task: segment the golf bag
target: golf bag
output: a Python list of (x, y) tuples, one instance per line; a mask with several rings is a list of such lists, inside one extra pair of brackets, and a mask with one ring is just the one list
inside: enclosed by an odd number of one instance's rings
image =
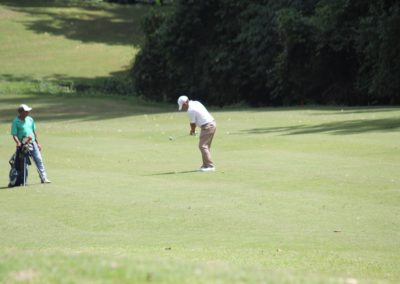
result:
[(30, 154), (33, 149), (33, 145), (31, 144), (30, 139), (26, 139), (21, 146), (17, 148), (16, 152), (12, 156), (9, 161), (11, 167), (9, 175), (9, 182), (8, 187), (13, 187), (17, 186), (26, 185), (28, 176), (28, 165), (31, 165)]

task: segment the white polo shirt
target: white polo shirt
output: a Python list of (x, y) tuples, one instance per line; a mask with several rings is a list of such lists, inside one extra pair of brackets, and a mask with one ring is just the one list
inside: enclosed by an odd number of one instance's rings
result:
[(197, 101), (194, 101), (190, 100), (189, 103), (189, 107), (187, 111), (188, 116), (190, 121), (190, 123), (194, 123), (199, 127), (200, 127), (206, 124), (214, 121), (214, 119), (204, 106), (203, 104)]

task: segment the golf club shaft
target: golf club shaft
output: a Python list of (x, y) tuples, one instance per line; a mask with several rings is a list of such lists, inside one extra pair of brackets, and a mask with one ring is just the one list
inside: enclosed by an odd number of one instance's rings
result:
[(23, 162), (24, 160), (23, 167), (24, 167), (23, 172), (24, 172), (23, 179), (23, 185), (26, 186), (26, 157), (24, 156)]

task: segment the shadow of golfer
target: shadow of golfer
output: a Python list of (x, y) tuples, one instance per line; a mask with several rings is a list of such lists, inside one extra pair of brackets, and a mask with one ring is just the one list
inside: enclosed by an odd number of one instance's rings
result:
[(181, 171), (177, 172), (179, 171), (168, 172), (158, 173), (146, 175), (147, 176), (151, 176), (166, 175), (183, 174), (191, 173), (200, 172), (197, 170), (193, 170), (189, 171)]
[(34, 182), (36, 183), (31, 183), (24, 185), (26, 186), (21, 185), (15, 186), (10, 186), (12, 187), (6, 186), (0, 187), (0, 190), (8, 189), (13, 190), (13, 189), (15, 190), (27, 188), (30, 186), (44, 185), (40, 182)]

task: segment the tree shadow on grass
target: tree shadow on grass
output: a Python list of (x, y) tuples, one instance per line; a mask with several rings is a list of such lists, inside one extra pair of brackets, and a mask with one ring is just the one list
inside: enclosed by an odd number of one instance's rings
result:
[(0, 114), (0, 123), (11, 123), (12, 119), (17, 116), (17, 108), (22, 103), (27, 104), (33, 108), (31, 114), (35, 119), (43, 122), (48, 121), (59, 122), (72, 121), (96, 121), (105, 120), (143, 115), (157, 114), (171, 112), (176, 109), (163, 105), (158, 105), (141, 101), (133, 98), (123, 97), (119, 97), (112, 100), (109, 97), (101, 96), (96, 97), (68, 96), (55, 95), (57, 96), (31, 96), (24, 98), (1, 98), (0, 103), (10, 105), (10, 107), (2, 108)]
[[(173, 110), (164, 105), (148, 102), (133, 96), (133, 86), (131, 91), (122, 90), (124, 95), (120, 94), (120, 88), (131, 88), (124, 81), (127, 72), (113, 72), (108, 77), (86, 78), (69, 77), (62, 74), (56, 74), (37, 80), (32, 77), (7, 74), (0, 75), (0, 94), (11, 94), (24, 95), (20, 98), (3, 96), (0, 99), (0, 104), (7, 103), (11, 107), (1, 107), (0, 122), (9, 122), (16, 114), (16, 109), (19, 104), (24, 103), (31, 104), (34, 108), (33, 114), (36, 118), (44, 120), (93, 120), (117, 118), (145, 114), (163, 113)], [(112, 45), (128, 45), (141, 46), (143, 39), (143, 33), (140, 27), (142, 20), (151, 9), (149, 5), (134, 5), (124, 6), (98, 3), (94, 4), (89, 1), (10, 1), (0, 0), (0, 6), (23, 15), (17, 14), (13, 20), (21, 23), (28, 29), (38, 34), (49, 34), (83, 42), (96, 43), (102, 43)], [(171, 9), (166, 7), (157, 7), (161, 9)], [(109, 100), (111, 96), (115, 100)]]
[(147, 5), (143, 5), (139, 4), (126, 6), (106, 4), (101, 4), (94, 5), (83, 1), (79, 4), (55, 1), (2, 1), (0, 4), (16, 12), (21, 12), (30, 16), (19, 19), (26, 28), (38, 34), (50, 34), (56, 36), (63, 36), (69, 39), (89, 43), (103, 43), (111, 45), (128, 45), (141, 46), (144, 41), (144, 36), (141, 30), (141, 22), (151, 8)]
[[(352, 114), (361, 114), (375, 112), (373, 113), (389, 112), (400, 111), (400, 108), (394, 106), (386, 107), (379, 107), (373, 106), (375, 107), (351, 107), (339, 108), (337, 107), (333, 109), (325, 108), (322, 109), (325, 110), (333, 110), (334, 112), (328, 114), (331, 115), (340, 116)], [(313, 116), (323, 116), (327, 115), (327, 113), (323, 111), (321, 112), (317, 112), (310, 114)]]
[(400, 117), (396, 118), (369, 119), (361, 120), (351, 120), (336, 122), (325, 123), (313, 126), (301, 125), (282, 127), (260, 128), (255, 128), (241, 131), (241, 133), (254, 134), (265, 134), (274, 133), (284, 135), (300, 135), (320, 133), (328, 133), (334, 135), (343, 135), (358, 134), (372, 132), (391, 132), (400, 130)]
[[(18, 106), (23, 103), (27, 104), (33, 107), (32, 114), (36, 119), (43, 121), (66, 121), (70, 120), (79, 121), (92, 121), (160, 113), (172, 112), (176, 112), (176, 107), (156, 102), (146, 101), (133, 95), (125, 95), (109, 93), (104, 91), (103, 80), (110, 80), (111, 77), (105, 77), (89, 79), (64, 77), (60, 80), (47, 81), (43, 80), (36, 80), (25, 76), (20, 78), (10, 75), (4, 75), (0, 77), (0, 95), (0, 123), (10, 123), (12, 119), (16, 116)], [(75, 87), (76, 82), (80, 82), (81, 86), (85, 86), (90, 89), (77, 91)], [(13, 90), (13, 83), (17, 83), (17, 90)], [(10, 97), (6, 94), (12, 94)]]

